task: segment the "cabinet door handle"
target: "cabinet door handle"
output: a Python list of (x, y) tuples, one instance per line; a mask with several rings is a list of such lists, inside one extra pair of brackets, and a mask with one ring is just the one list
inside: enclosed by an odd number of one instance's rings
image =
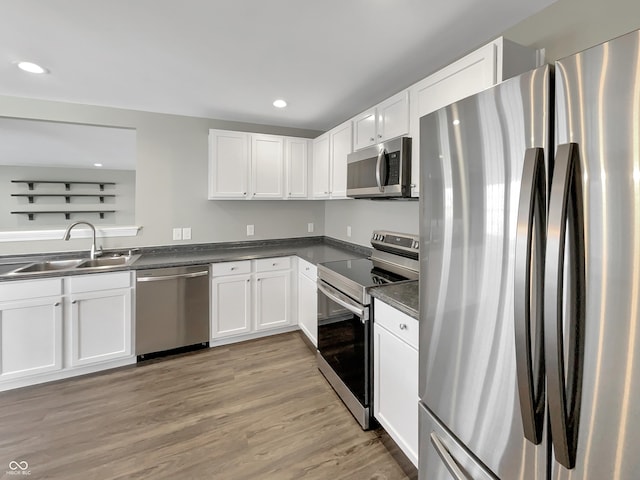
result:
[(401, 323), (400, 325), (399, 323), (399, 327), (401, 330), (405, 330), (407, 329), (407, 325), (403, 323)]
[(380, 134), (378, 134), (378, 138), (382, 138), (382, 135)]
[(370, 141), (374, 141), (375, 140), (374, 137), (372, 137), (368, 140)]
[(74, 300), (70, 303), (74, 304), (77, 304), (77, 300)]
[(60, 302), (56, 302), (54, 305), (54, 307), (56, 307), (60, 306)]

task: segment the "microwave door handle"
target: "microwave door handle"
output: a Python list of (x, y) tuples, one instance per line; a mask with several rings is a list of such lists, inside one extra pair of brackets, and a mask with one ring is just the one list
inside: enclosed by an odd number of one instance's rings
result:
[(378, 154), (376, 165), (376, 181), (380, 192), (384, 192), (384, 187), (381, 182), (381, 168), (383, 157), (385, 156), (385, 152), (384, 148), (381, 148)]

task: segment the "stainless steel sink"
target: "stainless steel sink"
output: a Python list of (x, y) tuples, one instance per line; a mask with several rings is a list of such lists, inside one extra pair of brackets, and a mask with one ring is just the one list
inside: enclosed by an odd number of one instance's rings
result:
[(82, 258), (78, 259), (52, 260), (47, 260), (34, 263), (21, 267), (9, 272), (7, 275), (31, 275), (54, 272), (60, 272), (72, 270), (83, 271), (106, 270), (118, 267), (127, 266), (131, 264), (140, 257), (140, 254), (131, 255), (123, 254), (111, 254), (113, 255), (100, 257), (93, 259)]
[(66, 270), (74, 268), (82, 263), (85, 259), (70, 259), (66, 260), (44, 261), (31, 264), (17, 269), (9, 273), (42, 273), (56, 271)]
[(100, 257), (93, 259), (86, 260), (75, 267), (79, 269), (94, 268), (108, 268), (118, 266), (125, 266), (129, 264), (131, 257), (123, 256), (119, 256), (115, 257)]

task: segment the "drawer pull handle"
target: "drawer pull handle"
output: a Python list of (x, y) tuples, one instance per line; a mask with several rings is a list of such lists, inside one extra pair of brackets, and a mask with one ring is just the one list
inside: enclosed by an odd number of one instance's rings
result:
[(407, 329), (407, 325), (403, 323), (401, 323), (400, 325), (399, 323), (399, 327), (401, 330), (405, 330)]
[(272, 263), (272, 266), (275, 266), (273, 267), (277, 266), (277, 263), (273, 262), (275, 263)]

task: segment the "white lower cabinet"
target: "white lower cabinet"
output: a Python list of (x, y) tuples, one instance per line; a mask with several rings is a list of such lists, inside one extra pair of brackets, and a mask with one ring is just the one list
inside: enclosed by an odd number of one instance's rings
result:
[(132, 284), (130, 272), (116, 272), (26, 281), (7, 282), (0, 285), (0, 391), (106, 369), (135, 362), (135, 357), (132, 353)]
[(300, 329), (312, 343), (317, 348), (318, 303), (317, 288), (317, 267), (309, 262), (302, 259), (298, 259), (298, 325)]
[(62, 301), (61, 297), (43, 297), (0, 303), (0, 383), (6, 380), (22, 378), (44, 373), (62, 370)]
[(375, 298), (374, 305), (374, 416), (392, 438), (417, 468), (418, 461), (418, 321)]
[(277, 257), (264, 259), (212, 264), (211, 295), (211, 346), (235, 342), (270, 334), (295, 329), (296, 327), (291, 315), (294, 293), (291, 285), (292, 257)]

